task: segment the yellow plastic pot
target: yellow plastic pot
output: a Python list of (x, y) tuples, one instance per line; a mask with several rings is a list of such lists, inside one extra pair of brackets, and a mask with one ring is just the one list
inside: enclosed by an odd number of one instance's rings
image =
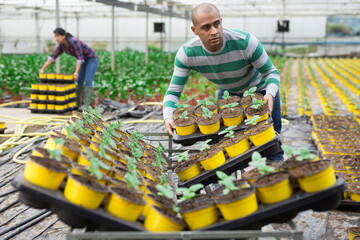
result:
[[(176, 133), (180, 136), (184, 136), (192, 134), (197, 130), (196, 122), (187, 126), (180, 126), (176, 124), (178, 118), (176, 119), (175, 119), (174, 123), (176, 131)], [(188, 117), (195, 118), (195, 116), (194, 116), (190, 116)]]
[(272, 122), (270, 127), (263, 131), (259, 133), (254, 134), (248, 133), (249, 138), (252, 143), (256, 146), (259, 146), (264, 144), (268, 142), (273, 139), (276, 135), (276, 133), (274, 129)]
[(39, 94), (38, 97), (39, 100), (47, 100), (47, 95), (41, 94)]
[(42, 164), (38, 157), (30, 157), (26, 164), (24, 172), (24, 178), (30, 182), (41, 187), (48, 189), (55, 190), (59, 189), (62, 182), (66, 176), (67, 168), (59, 163), (55, 163), (55, 165), (60, 169), (56, 169), (56, 170), (48, 168)]
[(39, 90), (39, 84), (31, 84), (31, 89), (34, 90)]
[(56, 97), (55, 95), (48, 95), (48, 100), (53, 101), (57, 98)]
[(30, 103), (30, 109), (37, 109), (38, 105), (37, 103)]
[(230, 158), (235, 157), (243, 153), (249, 149), (250, 147), (250, 145), (248, 140), (245, 136), (245, 138), (234, 144), (230, 146), (224, 147), (225, 150)]
[(55, 97), (56, 101), (65, 101), (65, 99), (66, 101), (65, 96), (57, 96)]
[(55, 73), (48, 73), (47, 76), (48, 79), (55, 79), (56, 76)]
[[(77, 162), (81, 165), (87, 166), (91, 166), (91, 164), (89, 160), (84, 156), (86, 156), (82, 151), (78, 157)], [(106, 175), (109, 175), (111, 171), (111, 169), (109, 170), (107, 170), (101, 167), (99, 167), (100, 172), (101, 172)], [(106, 164), (103, 160), (102, 162), (105, 164)], [(99, 161), (101, 161), (100, 159)]]
[(38, 94), (32, 94), (34, 93), (30, 94), (31, 99), (34, 100), (38, 99)]
[[(111, 194), (104, 207), (106, 211), (115, 216), (128, 221), (136, 221), (143, 209), (146, 204), (146, 201), (130, 191), (126, 189), (123, 189), (116, 187), (111, 186), (110, 189)], [(131, 197), (136, 197), (139, 202), (139, 204), (133, 202), (129, 200), (125, 197), (121, 195), (117, 192), (115, 191), (122, 191), (127, 192), (125, 193), (133, 196)]]
[(39, 85), (39, 90), (42, 91), (47, 91), (48, 90), (48, 86), (45, 84), (39, 84), (38, 87)]
[(214, 122), (216, 123), (205, 125), (199, 124), (198, 120), (197, 122), (199, 127), (200, 132), (203, 134), (212, 134), (219, 131), (220, 129), (220, 115), (218, 121)]
[(148, 194), (150, 194), (149, 192), (143, 196), (144, 199), (147, 203), (147, 205), (143, 207), (142, 215), (146, 217), (148, 214), (151, 207), (151, 206), (155, 206), (162, 207), (160, 204), (148, 197)]
[(64, 80), (73, 80), (74, 78), (73, 74), (64, 74), (63, 76)]
[(359, 233), (355, 232), (351, 230), (348, 230), (349, 236), (349, 240), (353, 240), (355, 238), (353, 237), (359, 236)]
[(350, 191), (350, 199), (357, 202), (360, 202), (360, 194), (356, 193), (354, 193)]
[(51, 91), (56, 91), (56, 85), (54, 84), (49, 84), (48, 86), (48, 90)]
[(226, 118), (223, 116), (221, 114), (223, 110), (220, 111), (220, 116), (222, 117), (223, 121), (223, 125), (228, 127), (231, 126), (236, 126), (240, 124), (240, 123), (244, 121), (243, 116), (243, 111), (237, 116), (235, 116), (231, 118)]
[[(64, 195), (66, 199), (75, 204), (87, 208), (91, 209), (95, 209), (99, 207), (102, 201), (108, 192), (104, 186), (97, 182), (91, 179), (86, 177), (74, 174), (70, 174), (67, 181), (64, 191)], [(93, 181), (92, 185), (93, 184), (104, 188), (101, 190), (97, 190), (91, 189), (82, 183), (79, 179), (87, 179), (89, 181)]]
[(74, 167), (74, 163), (72, 164), (71, 165), (70, 173), (79, 175), (84, 176), (90, 178), (95, 181), (101, 184), (105, 185), (107, 183), (108, 177), (107, 179), (106, 175), (103, 175), (101, 179), (99, 179), (93, 176), (91, 176), (82, 172), (78, 170)]
[(247, 216), (254, 212), (258, 209), (257, 199), (256, 198), (255, 189), (253, 189), (251, 193), (238, 200), (232, 201), (225, 203), (218, 203), (216, 204), (217, 206), (220, 210), (225, 220), (229, 221), (235, 219)]
[(53, 104), (47, 104), (47, 109), (50, 110), (54, 110), (55, 109), (55, 105)]
[(313, 192), (320, 191), (332, 186), (336, 183), (336, 178), (331, 161), (327, 160), (323, 160), (325, 161), (329, 161), (329, 166), (323, 170), (314, 174), (312, 173), (303, 177), (297, 178), (300, 188), (306, 192)]
[(187, 180), (191, 179), (196, 176), (200, 174), (202, 170), (201, 169), (199, 162), (195, 162), (193, 165), (181, 171), (177, 171), (177, 168), (174, 169), (174, 171), (179, 177), (182, 182), (183, 182)]
[[(196, 113), (197, 109), (202, 107), (201, 106), (200, 104), (199, 106), (195, 108), (195, 115), (198, 117), (202, 115), (203, 114)], [(216, 110), (211, 111), (214, 113), (218, 113), (217, 108), (214, 109)], [(210, 110), (210, 109), (209, 108), (209, 110)]]
[(39, 76), (39, 78), (44, 79), (46, 79), (47, 78), (47, 74), (45, 73), (40, 73)]
[(56, 110), (60, 111), (65, 109), (65, 106), (63, 105), (55, 105), (55, 110)]
[[(271, 204), (279, 202), (288, 199), (293, 193), (293, 188), (290, 182), (289, 177), (291, 175), (287, 174), (289, 175), (284, 179), (274, 184), (270, 185), (263, 185), (261, 186), (257, 185), (257, 182), (267, 175), (262, 176), (257, 179), (257, 180), (253, 182), (253, 186), (256, 186), (256, 194), (262, 204)], [(269, 173), (271, 174), (275, 174), (284, 173), (282, 172), (278, 172), (274, 173)]]
[[(269, 118), (269, 112), (267, 112), (261, 115), (258, 115), (261, 117), (255, 122), (259, 122), (265, 120)], [(245, 108), (245, 111), (244, 111), (247, 118), (248, 119), (252, 118), (254, 116), (246, 114), (246, 110)], [(246, 107), (247, 108), (251, 107), (251, 105), (250, 105)]]
[(40, 110), (45, 110), (46, 108), (46, 104), (41, 104), (43, 103), (39, 104), (41, 103), (37, 104), (37, 108)]
[(62, 74), (56, 74), (56, 79), (64, 79), (64, 75)]
[(162, 214), (161, 213), (156, 206), (150, 206), (150, 208), (147, 216), (144, 222), (144, 227), (148, 230), (153, 232), (172, 231), (180, 231), (184, 229), (185, 225), (173, 221), (167, 217)]
[(216, 208), (215, 204), (214, 204), (210, 206), (202, 209), (190, 212), (182, 213), (181, 214), (183, 218), (188, 225), (191, 230), (195, 230), (209, 225), (214, 223), (218, 221), (219, 217), (218, 216), (217, 208)]
[(200, 162), (200, 163), (203, 167), (205, 171), (208, 171), (216, 168), (220, 166), (225, 163), (226, 160), (225, 157), (224, 153), (222, 149), (219, 149), (218, 153), (217, 153), (211, 157), (208, 158), (198, 162)]

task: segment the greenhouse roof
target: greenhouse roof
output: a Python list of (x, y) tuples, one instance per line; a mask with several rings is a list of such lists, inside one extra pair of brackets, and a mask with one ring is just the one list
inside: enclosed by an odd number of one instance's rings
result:
[[(208, 0), (208, 2), (215, 4), (219, 9), (223, 17), (273, 17), (286, 18), (292, 16), (327, 16), (342, 15), (355, 16), (360, 14), (360, 0)], [(115, 0), (59, 0), (60, 11), (61, 17), (111, 17), (111, 6), (115, 6), (115, 16), (137, 16), (146, 12), (159, 15), (185, 18), (190, 10), (197, 4), (205, 1), (199, 0), (129, 0), (125, 1)], [(27, 18), (32, 17), (35, 13), (39, 13), (41, 18), (53, 18), (56, 10), (56, 0), (0, 0), (0, 15), (2, 19), (15, 18)]]

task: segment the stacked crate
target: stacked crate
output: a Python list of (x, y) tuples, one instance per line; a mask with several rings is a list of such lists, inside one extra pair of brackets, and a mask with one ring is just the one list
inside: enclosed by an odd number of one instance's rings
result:
[(32, 113), (56, 113), (58, 114), (73, 110), (77, 108), (76, 95), (76, 83), (75, 85), (73, 74), (59, 74), (50, 73), (46, 74), (40, 74), (39, 79), (40, 83), (34, 84), (31, 85), (31, 100), (30, 109)]

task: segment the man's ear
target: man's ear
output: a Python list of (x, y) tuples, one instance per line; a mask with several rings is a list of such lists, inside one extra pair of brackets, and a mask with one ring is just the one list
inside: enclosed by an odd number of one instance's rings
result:
[(196, 30), (194, 26), (191, 26), (191, 29), (195, 35), (198, 35)]

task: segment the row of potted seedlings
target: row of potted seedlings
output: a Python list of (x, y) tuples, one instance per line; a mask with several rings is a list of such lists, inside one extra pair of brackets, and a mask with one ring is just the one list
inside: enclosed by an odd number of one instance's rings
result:
[(299, 58), (297, 59), (298, 67), (297, 77), (298, 91), (298, 98), (299, 96), (298, 109), (299, 115), (305, 115), (310, 116), (311, 114), (311, 110), (308, 96), (307, 89), (307, 85), (305, 80), (304, 77), (302, 64)]
[(291, 73), (293, 61), (293, 58), (291, 58), (287, 63), (284, 74), (283, 74), (280, 87), (279, 89), (281, 106), (281, 115), (284, 116), (286, 115), (287, 105), (287, 99), (289, 94), (291, 79)]
[(318, 147), (325, 159), (329, 159), (333, 161), (336, 174), (344, 178), (348, 185), (348, 189), (344, 193), (344, 198), (349, 199), (353, 201), (360, 202), (360, 151), (358, 150), (360, 146), (359, 131), (359, 124), (351, 117), (329, 116), (325, 118), (324, 116), (313, 116), (312, 118), (314, 127), (317, 128), (312, 133), (314, 139)]
[(313, 59), (311, 59), (311, 63), (312, 62), (314, 67), (316, 68), (320, 75), (326, 82), (331, 88), (340, 98), (346, 106), (348, 108), (349, 112), (351, 112), (355, 115), (359, 115), (360, 113), (360, 102), (357, 98), (353, 97), (353, 94), (346, 88), (345, 88), (343, 84), (338, 82), (333, 76), (328, 73), (333, 71), (329, 68), (329, 67), (325, 65), (323, 61), (320, 58), (317, 62)]
[[(244, 93), (244, 97), (240, 99), (238, 96), (231, 96), (227, 90), (220, 101), (216, 104), (207, 100), (198, 100), (199, 105), (195, 107), (187, 104), (177, 104), (178, 108), (174, 110), (173, 114), (174, 116), (174, 124), (178, 135), (183, 136), (187, 136), (196, 132), (198, 126), (201, 133), (206, 135), (215, 133), (220, 130), (221, 122), (221, 118), (225, 127), (240, 125), (244, 120), (244, 113), (247, 119), (251, 118), (252, 116), (259, 115), (261, 118), (257, 121), (268, 119), (269, 115), (269, 109), (262, 99), (262, 95), (258, 93), (255, 93), (257, 87), (253, 87)], [(218, 114), (217, 104), (218, 105), (220, 110)]]

